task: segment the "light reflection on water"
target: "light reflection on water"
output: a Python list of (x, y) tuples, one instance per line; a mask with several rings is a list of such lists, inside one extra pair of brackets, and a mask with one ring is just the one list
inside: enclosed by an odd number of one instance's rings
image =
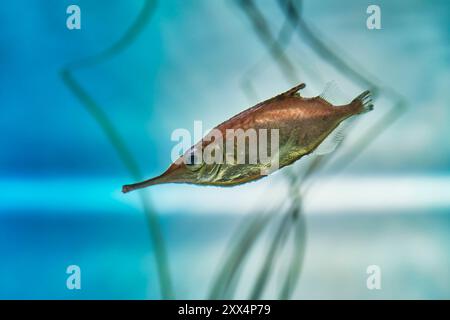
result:
[[(1, 73), (0, 144), (0, 298), (160, 298), (152, 247), (142, 212), (115, 193), (128, 178), (124, 168), (101, 131), (61, 81), (58, 72), (68, 62), (99, 52), (121, 36), (142, 5), (121, 0), (110, 5), (106, 16), (103, 2), (84, 2), (82, 8), (87, 26), (79, 33), (69, 33), (64, 27), (65, 3), (49, 6), (40, 1), (9, 1), (0, 13), (4, 37), (1, 53), (6, 60)], [(242, 110), (249, 103), (238, 82), (244, 71), (266, 54), (243, 15), (225, 1), (159, 1), (157, 12), (143, 33), (124, 54), (95, 68), (78, 72), (76, 77), (105, 109), (148, 176), (161, 172), (168, 164), (171, 149), (170, 132), (176, 128), (188, 128), (199, 118), (211, 126)], [(384, 28), (379, 32), (365, 30), (365, 4), (358, 1), (306, 1), (307, 20), (313, 22), (330, 39), (334, 39), (357, 62), (407, 97), (409, 111), (362, 154), (346, 173), (390, 176), (395, 185), (399, 173), (448, 177), (450, 156), (449, 131), (449, 38), (448, 0), (428, 2), (380, 1)], [(346, 202), (353, 208), (352, 213), (340, 212), (324, 215), (307, 212), (307, 245), (303, 271), (293, 298), (450, 298), (450, 210), (448, 206), (448, 190), (430, 180), (416, 194), (398, 194), (398, 188), (388, 188), (382, 180), (377, 190), (387, 189), (389, 198), (378, 194), (370, 199), (374, 205), (362, 214), (355, 212), (356, 203)], [(251, 187), (247, 203), (227, 191), (207, 190), (217, 198), (234, 205), (236, 211), (208, 214), (212, 198), (193, 198), (181, 187), (168, 186), (165, 193), (157, 189), (149, 192), (161, 217), (176, 294), (178, 298), (205, 298), (234, 230), (253, 203), (257, 215), (259, 199), (265, 196)], [(259, 97), (268, 97), (289, 86), (270, 60), (256, 82)], [(326, 64), (296, 42), (286, 50), (297, 64), (312, 61), (319, 70)], [(377, 263), (382, 269), (382, 291), (370, 291), (365, 288), (366, 266)], [(406, 212), (374, 210), (375, 205), (394, 198), (401, 206), (427, 200), (429, 205)], [(82, 269), (82, 291), (66, 290), (66, 266), (77, 263)], [(236, 297), (245, 297), (260, 258), (249, 261)], [(261, 9), (272, 21), (274, 30), (283, 23), (274, 1)], [(346, 195), (362, 194), (368, 199), (367, 188), (333, 185)], [(203, 214), (181, 210), (186, 204), (186, 199), (197, 203)], [(344, 200), (323, 195), (329, 208)], [(107, 186), (91, 181), (90, 177), (111, 179)], [(43, 185), (48, 177), (59, 180), (55, 185)], [(317, 94), (321, 88), (308, 85), (309, 94)], [(75, 177), (89, 177), (82, 184), (74, 182)], [(333, 80), (336, 75), (325, 72), (322, 77)], [(269, 299), (276, 288), (270, 282)], [(270, 184), (267, 193), (276, 194)]]

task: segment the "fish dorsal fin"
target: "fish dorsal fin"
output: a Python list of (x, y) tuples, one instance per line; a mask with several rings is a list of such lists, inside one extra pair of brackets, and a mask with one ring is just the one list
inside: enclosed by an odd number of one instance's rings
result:
[(342, 123), (325, 138), (313, 152), (312, 154), (315, 155), (324, 155), (333, 152), (342, 142), (345, 137), (346, 131), (348, 126), (345, 122), (343, 123)]
[(301, 95), (297, 92), (300, 90), (306, 87), (306, 84), (304, 83), (302, 83), (298, 85), (279, 95), (282, 96), (286, 96), (284, 97), (291, 96), (299, 96)]
[(347, 100), (347, 98), (339, 88), (335, 81), (329, 81), (331, 82), (327, 82), (324, 90), (318, 97), (320, 98), (331, 105), (344, 105)]

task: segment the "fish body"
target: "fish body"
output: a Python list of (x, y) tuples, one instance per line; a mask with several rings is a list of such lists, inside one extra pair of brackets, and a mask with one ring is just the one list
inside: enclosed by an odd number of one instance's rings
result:
[[(209, 163), (202, 160), (198, 161), (182, 161), (195, 156), (196, 151), (214, 148), (218, 153), (224, 149), (222, 141), (215, 139), (217, 133), (226, 138), (228, 130), (245, 132), (253, 129), (259, 141), (263, 131), (277, 130), (278, 134), (277, 163), (277, 169), (290, 165), (304, 156), (314, 151), (339, 125), (343, 121), (350, 117), (372, 110), (373, 106), (370, 99), (370, 92), (366, 91), (346, 105), (335, 106), (320, 96), (309, 98), (303, 97), (297, 92), (306, 86), (301, 84), (281, 94), (260, 103), (240, 113), (219, 125), (208, 134), (168, 168), (162, 175), (139, 183), (123, 186), (122, 192), (126, 192), (152, 185), (164, 183), (187, 183), (203, 185), (232, 186), (260, 179), (265, 176), (264, 171), (268, 167), (268, 163), (259, 162), (255, 163), (236, 163), (237, 149), (233, 157), (235, 161), (223, 161), (223, 163)], [(249, 148), (245, 148), (245, 159), (249, 159)]]

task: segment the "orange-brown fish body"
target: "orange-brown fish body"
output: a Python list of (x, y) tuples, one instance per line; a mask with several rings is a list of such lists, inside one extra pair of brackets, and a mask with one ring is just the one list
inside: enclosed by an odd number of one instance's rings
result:
[[(217, 126), (214, 131), (221, 133), (225, 137), (229, 129), (246, 131), (253, 128), (259, 136), (261, 128), (269, 131), (277, 128), (279, 141), (278, 154), (278, 167), (281, 168), (292, 163), (315, 150), (334, 129), (343, 121), (351, 116), (369, 111), (374, 107), (370, 103), (370, 94), (367, 90), (347, 105), (339, 106), (334, 106), (321, 97), (303, 98), (297, 92), (306, 86), (302, 83), (286, 92), (256, 105), (246, 110)], [(167, 171), (160, 176), (143, 182), (123, 187), (123, 192), (126, 192), (151, 185), (163, 183), (187, 183), (205, 185), (232, 186), (259, 179), (264, 177), (263, 170), (268, 164), (259, 163), (251, 163), (237, 164), (224, 162), (210, 164), (203, 162), (192, 164), (187, 164), (180, 159), (171, 165)], [(204, 139), (187, 151), (183, 157), (189, 157), (195, 149), (205, 149), (208, 145), (216, 143), (208, 134)], [(248, 150), (246, 150), (246, 160), (248, 157)]]

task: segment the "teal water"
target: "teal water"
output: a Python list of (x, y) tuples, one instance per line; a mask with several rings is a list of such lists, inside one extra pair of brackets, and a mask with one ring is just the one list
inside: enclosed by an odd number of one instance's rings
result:
[[(67, 1), (10, 1), (0, 6), (0, 130), (0, 298), (61, 299), (157, 299), (161, 297), (153, 247), (145, 217), (134, 195), (120, 195), (120, 186), (133, 180), (99, 123), (63, 82), (59, 72), (69, 63), (98, 54), (119, 40), (142, 10), (145, 1), (77, 1), (82, 11), (82, 30), (70, 31), (65, 27)], [(313, 198), (316, 212), (306, 212), (307, 240), (303, 271), (292, 298), (450, 298), (450, 185), (449, 102), (450, 66), (450, 1), (378, 1), (382, 11), (382, 30), (369, 31), (365, 26), (367, 2), (361, 1), (326, 1), (304, 1), (302, 12), (306, 23), (317, 31), (317, 36), (358, 69), (374, 76), (382, 89), (374, 111), (364, 117), (341, 151), (350, 152), (356, 141), (395, 104), (386, 92), (393, 90), (405, 98), (406, 110), (391, 126), (379, 129), (364, 151), (358, 151), (343, 173), (355, 177), (389, 177), (389, 182), (367, 180), (362, 188), (341, 184)], [(105, 112), (146, 178), (159, 173), (170, 164), (171, 132), (178, 128), (192, 129), (194, 120), (200, 120), (209, 128), (263, 99), (272, 96), (292, 86), (268, 52), (244, 10), (233, 1), (170, 1), (158, 1), (139, 35), (124, 50), (102, 62), (73, 72), (76, 80)], [(149, 191), (149, 200), (161, 221), (176, 298), (207, 298), (213, 280), (229, 249), (228, 244), (243, 219), (269, 205), (272, 195), (285, 196), (286, 191), (268, 179), (262, 192), (258, 184), (221, 192), (217, 189), (167, 186)], [(366, 89), (332, 66), (330, 57), (323, 58), (301, 37), (291, 34), (284, 50), (295, 68), (296, 80), (307, 82), (306, 96), (318, 95), (329, 81), (335, 81), (349, 97)], [(235, 296), (246, 298), (269, 242), (265, 237), (247, 265)], [(281, 31), (286, 18), (274, 0), (256, 3), (273, 35)], [(367, 265), (378, 264), (382, 272), (382, 289), (371, 291), (365, 287)], [(82, 290), (67, 290), (65, 269), (72, 263), (81, 266)], [(281, 257), (265, 295), (275, 297), (278, 279), (282, 278), (287, 259)], [(322, 176), (324, 182), (337, 176), (337, 169), (331, 166)], [(241, 85), (249, 77), (254, 88), (251, 94)], [(299, 162), (295, 169), (304, 169), (307, 162)], [(351, 212), (344, 211), (338, 203), (347, 205)]]
[[(12, 212), (15, 214), (0, 217), (0, 239), (1, 265), (0, 298), (55, 299), (154, 299), (159, 297), (159, 290), (152, 253), (144, 218), (137, 214), (110, 215), (102, 212), (93, 212), (88, 215), (71, 212), (62, 215), (58, 212)], [(422, 212), (413, 214), (377, 214), (325, 216), (307, 216), (308, 242), (303, 271), (293, 298), (336, 299), (448, 299), (450, 295), (450, 219), (447, 212)], [(176, 297), (184, 299), (203, 299), (207, 297), (213, 279), (223, 260), (232, 233), (244, 217), (234, 215), (204, 216), (171, 213), (161, 219), (168, 245)], [(373, 264), (379, 265), (382, 272), (382, 290), (367, 290), (366, 285), (366, 267)], [(65, 268), (74, 263), (80, 266), (82, 274), (81, 290), (67, 290)], [(242, 289), (236, 296), (244, 299), (254, 276), (251, 272), (242, 279)], [(255, 270), (259, 269), (257, 255), (249, 264)], [(269, 292), (266, 298), (273, 298)]]

